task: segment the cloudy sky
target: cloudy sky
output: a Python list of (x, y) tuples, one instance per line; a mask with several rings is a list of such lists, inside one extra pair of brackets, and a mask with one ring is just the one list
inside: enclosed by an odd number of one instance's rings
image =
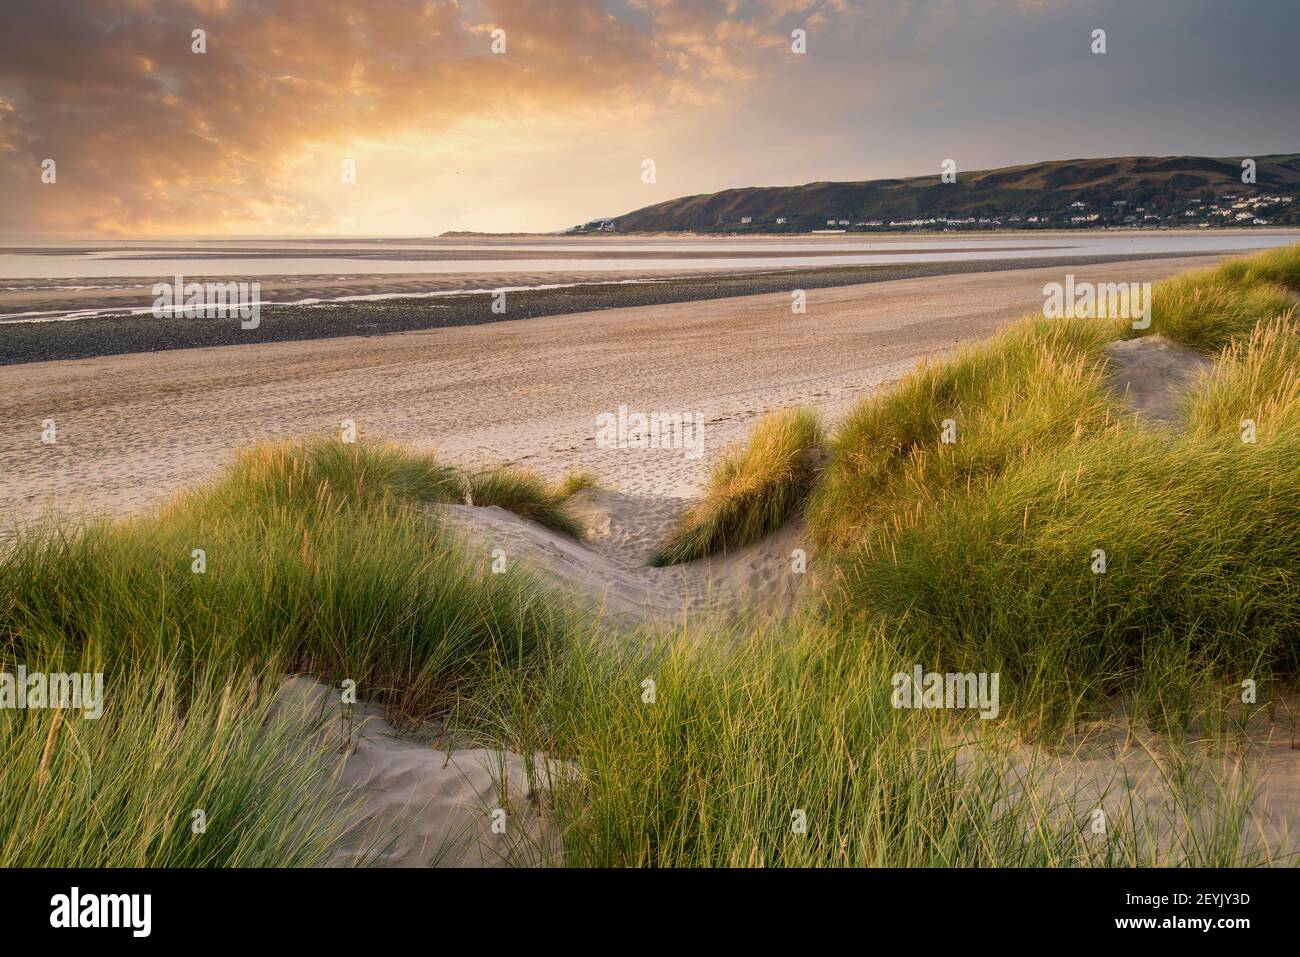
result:
[[(1300, 2), (1293, 0), (616, 0), (1, 0), (0, 5), (0, 236), (325, 235), (430, 235), (449, 229), (552, 230), (670, 198), (729, 187), (935, 173), (945, 157), (967, 170), (1048, 159), (1129, 154), (1257, 155), (1300, 151)], [(1106, 53), (1092, 54), (1092, 30), (1106, 30)], [(792, 52), (791, 31), (807, 33), (807, 53)], [(55, 159), (56, 183), (41, 183), (44, 159)], [(642, 183), (642, 161), (655, 160), (656, 183)], [(206, 53), (192, 52), (195, 29), (206, 31)], [(345, 160), (355, 162), (356, 183), (342, 183)], [(496, 29), (505, 31), (505, 53), (491, 50)]]

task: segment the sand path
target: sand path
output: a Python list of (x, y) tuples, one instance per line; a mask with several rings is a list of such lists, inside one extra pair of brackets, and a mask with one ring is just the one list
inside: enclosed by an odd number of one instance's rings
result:
[[(571, 506), (588, 531), (582, 540), (569, 539), (497, 507), (435, 506), (439, 519), (462, 538), (474, 557), (486, 565), (495, 552), (523, 564), (543, 582), (618, 627), (630, 629), (646, 623), (670, 623), (709, 612), (732, 616), (751, 610), (765, 615), (791, 613), (808, 579), (806, 544), (801, 523), (794, 522), (750, 545), (680, 565), (658, 568), (646, 565), (651, 553), (666, 537), (686, 502), (678, 498), (628, 494), (605, 490), (586, 490), (575, 495)], [(804, 560), (796, 564), (793, 553), (805, 548)]]
[[(1080, 281), (1152, 281), (1223, 257), (1194, 257), (912, 279), (809, 291), (805, 315), (793, 315), (788, 293), (643, 307), (379, 336), (199, 349), (32, 364), (0, 368), (0, 534), (51, 509), (66, 514), (89, 510), (123, 513), (147, 506), (218, 469), (238, 446), (252, 441), (339, 428), (341, 419), (354, 419), (362, 434), (440, 450), (459, 464), (514, 461), (557, 475), (572, 466), (592, 469), (624, 494), (683, 497), (699, 488), (711, 459), (770, 409), (793, 403), (810, 403), (836, 416), (859, 394), (900, 376), (921, 358), (982, 337), (1042, 303), (1042, 285), (1072, 271)], [(596, 417), (624, 405), (632, 411), (702, 413), (706, 422), (705, 456), (690, 459), (679, 449), (597, 449)], [(57, 443), (41, 444), (42, 423), (51, 418), (57, 427)]]

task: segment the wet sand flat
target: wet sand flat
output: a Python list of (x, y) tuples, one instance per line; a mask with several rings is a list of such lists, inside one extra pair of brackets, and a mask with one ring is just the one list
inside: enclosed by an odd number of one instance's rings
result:
[[(808, 290), (914, 278), (1055, 266), (1061, 268), (1167, 258), (1171, 253), (1148, 256), (1106, 256), (938, 262), (747, 271), (686, 271), (666, 276), (634, 271), (579, 274), (510, 272), (481, 276), (458, 274), (440, 279), (423, 276), (289, 276), (261, 288), (259, 322), (247, 329), (236, 317), (208, 318), (152, 315), (152, 295), (146, 287), (112, 290), (89, 286), (72, 295), (82, 298), (31, 301), (19, 313), (31, 317), (30, 309), (51, 310), (44, 317), (77, 314), (83, 306), (108, 307), (114, 313), (64, 321), (13, 321), (11, 313), (0, 313), (0, 365), (225, 345), (256, 346), (268, 343), (350, 336), (371, 336), (443, 327), (484, 324), (614, 308), (712, 300), (796, 289)], [(51, 295), (30, 289), (25, 295)], [(218, 277), (214, 281), (236, 281), (234, 277)]]

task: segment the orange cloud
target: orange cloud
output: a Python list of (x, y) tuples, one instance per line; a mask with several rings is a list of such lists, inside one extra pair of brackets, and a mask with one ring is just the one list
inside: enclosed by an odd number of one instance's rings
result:
[[(102, 0), (6, 0), (6, 30), (0, 36), (0, 229), (6, 232), (126, 234), (319, 231), (339, 228), (341, 200), (320, 197), (339, 160), (384, 149), (387, 143), (447, 144), (488, 127), (546, 138), (546, 130), (596, 136), (720, 97), (752, 77), (760, 59), (788, 42), (784, 20), (836, 9), (838, 3), (787, 0), (740, 4), (702, 0), (634, 0), (650, 27), (613, 16), (601, 0), (483, 0), (470, 6), (451, 0)], [(40, 163), (48, 157), (57, 162), (57, 183), (40, 184)], [(489, 49), (493, 29), (506, 30), (507, 52), (498, 56)], [(206, 31), (206, 53), (192, 52), (192, 32)], [(321, 170), (319, 187), (302, 180), (303, 169)]]

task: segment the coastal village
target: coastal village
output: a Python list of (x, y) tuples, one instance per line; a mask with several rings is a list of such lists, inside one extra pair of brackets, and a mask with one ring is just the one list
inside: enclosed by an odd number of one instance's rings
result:
[[(1076, 200), (1061, 210), (1021, 215), (969, 216), (933, 216), (904, 219), (862, 219), (849, 216), (808, 223), (797, 214), (766, 218), (747, 215), (738, 217), (730, 227), (724, 223), (709, 231), (744, 232), (793, 232), (827, 234), (868, 231), (934, 231), (949, 232), (988, 229), (1097, 228), (1116, 229), (1262, 227), (1295, 224), (1295, 197), (1272, 194), (1253, 196), (1226, 194), (1216, 197), (1192, 197), (1181, 203), (1134, 205), (1121, 198), (1104, 204)], [(573, 227), (568, 234), (619, 233), (618, 218), (601, 218)]]

